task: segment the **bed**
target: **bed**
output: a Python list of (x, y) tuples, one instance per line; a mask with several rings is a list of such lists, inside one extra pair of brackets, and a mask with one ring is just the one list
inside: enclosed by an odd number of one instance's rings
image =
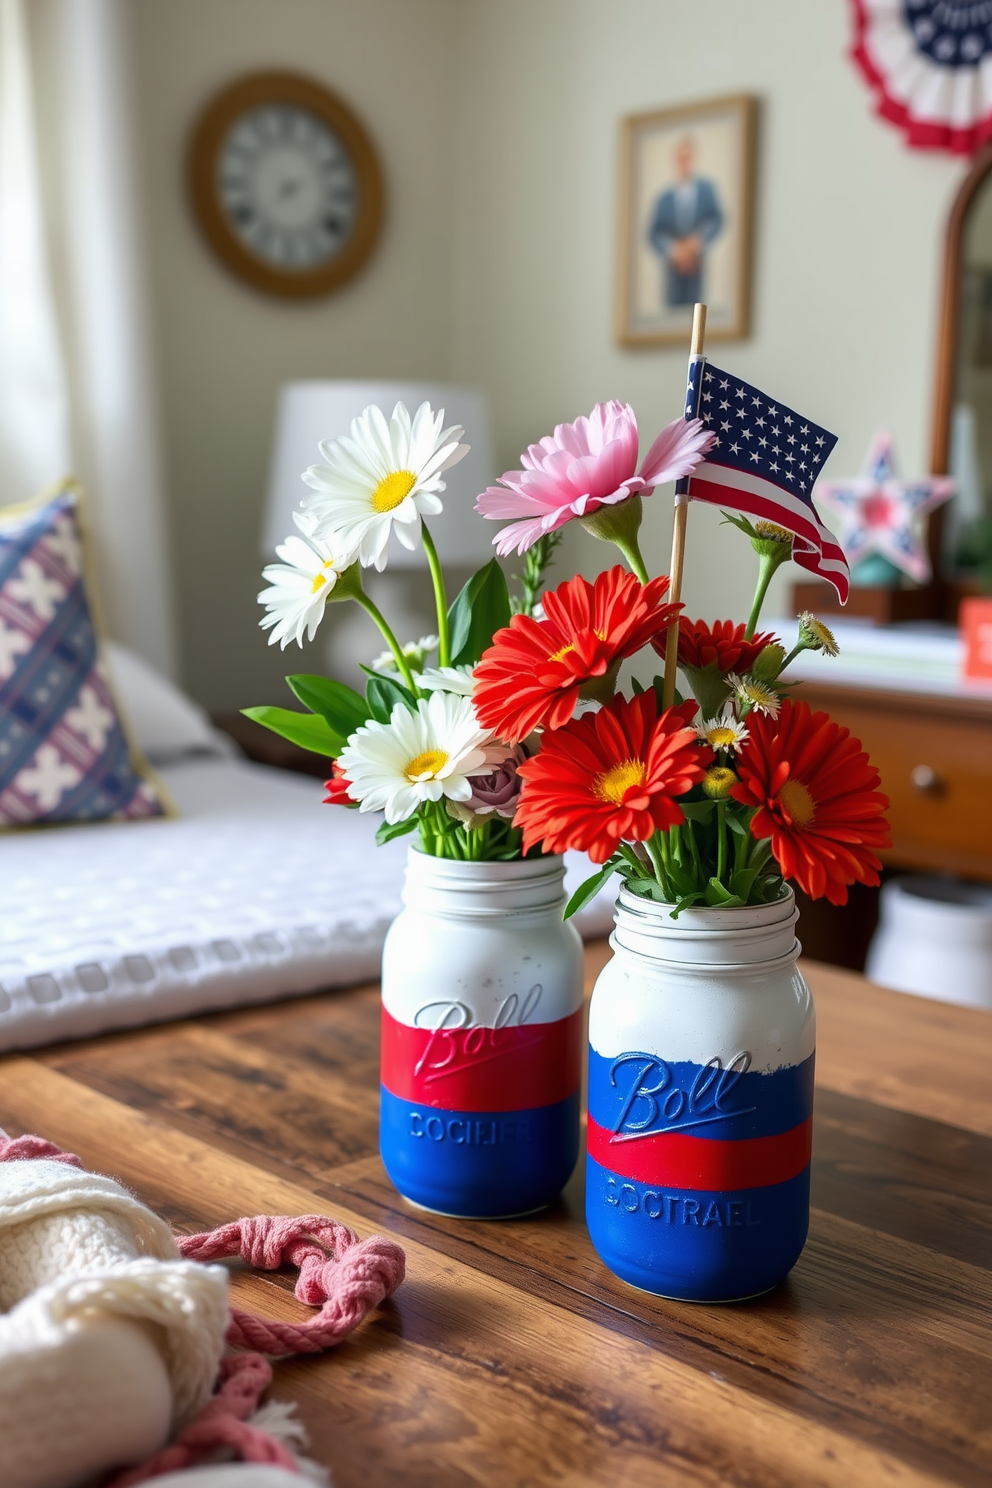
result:
[[(398, 910), (407, 845), (402, 839), (377, 849), (372, 821), (356, 812), (325, 807), (318, 780), (248, 762), (191, 700), (131, 652), (111, 644), (107, 655), (120, 701), (137, 742), (164, 783), (178, 810), (176, 818), (36, 829), (0, 835), (0, 1049), (32, 1046), (112, 1029), (356, 983), (376, 976), (385, 931)], [(614, 893), (609, 884), (575, 921), (586, 938), (609, 932)], [(567, 882), (570, 892), (593, 868), (581, 854), (569, 854)]]

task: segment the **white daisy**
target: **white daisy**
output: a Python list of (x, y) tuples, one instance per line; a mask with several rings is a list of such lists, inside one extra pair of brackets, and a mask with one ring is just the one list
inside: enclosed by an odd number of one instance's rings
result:
[(304, 634), (312, 641), (324, 611), (324, 607), (342, 572), (356, 561), (355, 550), (345, 551), (340, 543), (333, 545), (312, 535), (313, 520), (294, 512), (294, 518), (302, 535), (291, 535), (275, 550), (282, 563), (269, 565), (263, 569), (263, 578), (269, 581), (271, 587), (260, 592), (256, 598), (268, 611), (259, 623), (263, 629), (271, 629), (269, 644), (279, 642), (282, 650), (294, 639), (302, 647)]
[[(414, 671), (422, 667), (427, 655), (437, 648), (439, 638), (435, 635), (421, 637), (418, 642), (408, 642), (402, 646), (402, 652)], [(398, 676), (395, 658), (392, 652), (387, 649), (374, 658), (370, 664), (373, 670)]]
[(435, 691), (429, 698), (418, 700), (415, 713), (400, 702), (393, 710), (388, 724), (371, 721), (354, 731), (338, 759), (349, 782), (349, 792), (363, 811), (384, 810), (388, 824), (407, 820), (424, 801), (437, 801), (443, 796), (456, 801), (469, 801), (473, 792), (468, 778), (486, 764), (485, 745), (492, 733), (479, 727), (470, 699)]
[(836, 657), (839, 653), (839, 646), (831, 629), (821, 620), (808, 611), (799, 616), (799, 639), (804, 648), (823, 651), (827, 656)]
[(749, 738), (746, 724), (736, 718), (732, 704), (728, 701), (720, 715), (696, 723), (697, 737), (714, 749), (736, 749)]
[(385, 569), (390, 531), (394, 528), (402, 545), (414, 550), (420, 535), (421, 517), (439, 515), (443, 507), (438, 493), (446, 489), (440, 474), (463, 458), (470, 446), (457, 442), (465, 430), (458, 424), (442, 431), (444, 411), (435, 414), (425, 401), (412, 418), (403, 403), (396, 404), (389, 424), (378, 406), (367, 407), (351, 424), (350, 435), (319, 444), (326, 464), (311, 466), (302, 477), (313, 493), (303, 498), (304, 509), (316, 517), (318, 534), (356, 547), (362, 565)]
[(753, 676), (739, 676), (733, 673), (726, 673), (725, 682), (730, 686), (739, 705), (746, 708), (754, 709), (774, 719), (778, 717), (780, 709), (780, 699), (773, 689)]
[(441, 692), (471, 698), (474, 687), (474, 677), (473, 668), (469, 663), (457, 666), (431, 668), (424, 670), (414, 678), (419, 689), (429, 692)]

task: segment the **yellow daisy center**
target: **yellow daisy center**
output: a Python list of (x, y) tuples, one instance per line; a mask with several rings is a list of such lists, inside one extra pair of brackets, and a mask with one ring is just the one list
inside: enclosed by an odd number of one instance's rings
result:
[(755, 524), (755, 529), (760, 539), (771, 540), (783, 543), (792, 543), (792, 534), (777, 524), (760, 518)]
[[(549, 662), (561, 662), (565, 656), (572, 652), (576, 649), (573, 642), (570, 642), (548, 657)], [(600, 641), (605, 642), (607, 639), (607, 633), (596, 629), (593, 633)]]
[(777, 694), (758, 680), (752, 678), (748, 678), (741, 681), (738, 693), (754, 706), (764, 708), (774, 707), (778, 701)]
[(778, 793), (778, 799), (784, 806), (795, 824), (805, 827), (811, 824), (815, 816), (815, 803), (807, 787), (799, 780), (789, 779)]
[(404, 772), (407, 780), (412, 784), (436, 777), (447, 763), (449, 756), (445, 751), (438, 749), (425, 751), (414, 758), (408, 763)]
[(621, 804), (628, 791), (632, 788), (642, 785), (646, 776), (646, 766), (642, 760), (628, 759), (595, 777), (592, 787), (593, 795), (599, 800), (615, 805)]
[(417, 480), (416, 474), (407, 470), (403, 470), (390, 473), (380, 481), (372, 494), (371, 503), (376, 512), (386, 512), (394, 509), (409, 495)]
[(807, 631), (821, 648), (829, 655), (836, 655), (840, 651), (835, 637), (831, 629), (815, 616), (807, 615), (801, 620), (801, 627)]
[(713, 749), (724, 749), (732, 747), (737, 739), (736, 730), (726, 724), (709, 729), (706, 734), (706, 741)]
[(322, 566), (322, 570), (315, 575), (312, 585), (312, 594), (316, 594), (321, 587), (326, 584), (327, 580), (325, 573), (323, 571), (333, 567), (333, 559), (327, 559)]
[(719, 800), (725, 799), (733, 786), (737, 783), (738, 778), (732, 769), (717, 766), (709, 769), (702, 783), (704, 792), (710, 799)]

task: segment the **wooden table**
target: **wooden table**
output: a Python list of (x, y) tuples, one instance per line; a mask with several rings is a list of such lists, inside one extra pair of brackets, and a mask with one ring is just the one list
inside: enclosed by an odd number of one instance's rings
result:
[[(992, 1478), (992, 1016), (882, 991), (855, 975), (808, 964), (820, 1018), (811, 1238), (793, 1274), (776, 1292), (749, 1304), (724, 1307), (675, 1304), (633, 1291), (611, 1277), (593, 1253), (583, 1225), (581, 1172), (556, 1208), (538, 1217), (503, 1223), (451, 1221), (412, 1210), (393, 1191), (377, 1159), (377, 998), (370, 987), (108, 1037), (0, 1061), (0, 1124), (12, 1133), (35, 1130), (80, 1153), (89, 1166), (117, 1174), (184, 1232), (248, 1213), (322, 1211), (402, 1240), (409, 1276), (394, 1299), (334, 1354), (277, 1365), (275, 1395), (297, 1400), (317, 1458), (332, 1467), (337, 1488), (460, 1488), (514, 1485), (844, 1485), (988, 1484)], [(302, 1315), (287, 1278), (235, 1275), (234, 1293), (243, 1304), (273, 1315)], [(609, 953), (601, 943), (586, 952), (590, 979)]]

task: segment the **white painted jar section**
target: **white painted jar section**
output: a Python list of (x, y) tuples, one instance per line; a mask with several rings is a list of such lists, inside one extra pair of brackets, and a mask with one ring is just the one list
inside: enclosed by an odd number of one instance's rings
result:
[(408, 859), (403, 897), (405, 907), (389, 929), (383, 950), (382, 1004), (395, 1020), (421, 1027), (434, 1003), (456, 1001), (467, 1010), (467, 1026), (499, 1027), (506, 1020), (508, 1002), (514, 998), (516, 1010), (525, 1009), (527, 1022), (554, 1022), (573, 1013), (582, 1005), (582, 941), (572, 924), (562, 923), (564, 866), (561, 856), (505, 862), (462, 862), (431, 857), (412, 847)]
[(668, 1060), (703, 1064), (717, 1056), (726, 1064), (744, 1048), (751, 1053), (751, 1070), (768, 1072), (806, 1060), (815, 1048), (815, 1015), (810, 991), (794, 963), (801, 948), (794, 933), (798, 915), (792, 891), (776, 903), (731, 909), (689, 908), (672, 921), (670, 908), (621, 889), (615, 930), (609, 941), (615, 953), (598, 977), (590, 1009), (589, 1045), (602, 1056), (615, 1056), (633, 1048), (647, 1048)]

